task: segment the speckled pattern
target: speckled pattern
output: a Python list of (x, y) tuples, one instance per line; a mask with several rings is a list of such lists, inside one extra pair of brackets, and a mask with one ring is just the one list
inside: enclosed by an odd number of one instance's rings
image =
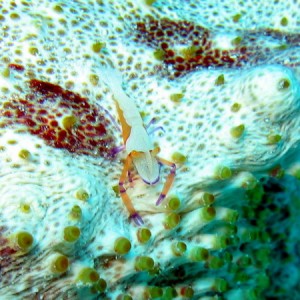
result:
[[(296, 1), (132, 1), (0, 1), (1, 38), (0, 84), (0, 299), (124, 299), (229, 299), (298, 299), (300, 295), (299, 253), (300, 167), (299, 147), (300, 59), (300, 4)], [(124, 90), (135, 102), (148, 129), (151, 138), (161, 149), (159, 156), (177, 163), (177, 172), (174, 185), (162, 204), (154, 206), (169, 171), (167, 167), (162, 168), (160, 182), (154, 186), (147, 186), (133, 169), (126, 185), (128, 194), (145, 223), (141, 228), (128, 219), (128, 213), (121, 201), (117, 187), (126, 152), (118, 152), (122, 139), (112, 94), (101, 75), (102, 64), (112, 65), (122, 73)], [(194, 49), (181, 31), (179, 39), (164, 33), (164, 41), (152, 37), (157, 31), (151, 24), (171, 24), (192, 24), (208, 33), (209, 48), (204, 50), (205, 56), (216, 55), (216, 49), (233, 56), (237, 48), (248, 47), (247, 58), (242, 65), (197, 64), (176, 75), (179, 66), (168, 62), (161, 43), (170, 42), (175, 53), (193, 59), (202, 53), (201, 42)], [(146, 24), (148, 37), (141, 35), (138, 24)], [(66, 138), (60, 136), (62, 131), (67, 132)], [(38, 112), (43, 109), (47, 112), (42, 116)]]

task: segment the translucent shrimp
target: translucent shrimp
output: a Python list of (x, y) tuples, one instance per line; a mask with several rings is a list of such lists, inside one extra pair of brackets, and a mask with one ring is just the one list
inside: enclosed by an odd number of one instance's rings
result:
[(130, 216), (138, 226), (144, 223), (142, 219), (133, 206), (124, 186), (131, 166), (134, 165), (139, 175), (146, 184), (150, 185), (154, 185), (160, 181), (160, 168), (163, 164), (171, 168), (161, 193), (156, 203), (157, 206), (163, 201), (172, 185), (175, 177), (176, 169), (176, 165), (157, 156), (160, 150), (159, 148), (154, 146), (146, 130), (139, 112), (134, 102), (124, 91), (122, 87), (122, 76), (117, 70), (110, 67), (101, 67), (101, 73), (103, 80), (110, 89), (113, 94), (113, 97), (116, 103), (117, 110), (122, 129), (122, 134), (126, 152), (127, 152), (127, 157), (124, 164), (123, 170), (120, 177), (119, 184), (120, 195), (126, 207), (129, 212)]

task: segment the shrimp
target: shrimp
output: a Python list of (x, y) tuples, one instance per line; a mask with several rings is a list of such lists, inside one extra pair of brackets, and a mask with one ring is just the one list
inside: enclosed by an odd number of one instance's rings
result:
[(101, 69), (101, 73), (103, 76), (103, 80), (112, 92), (116, 105), (119, 120), (121, 124), (123, 141), (127, 155), (122, 172), (120, 176), (119, 185), (119, 189), (122, 200), (128, 211), (132, 220), (139, 226), (143, 224), (143, 221), (141, 217), (135, 209), (130, 199), (124, 186), (130, 169), (133, 165), (144, 182), (149, 185), (154, 185), (158, 183), (160, 179), (160, 169), (162, 165), (170, 167), (170, 171), (162, 190), (156, 203), (157, 206), (164, 200), (173, 183), (176, 172), (176, 164), (156, 156), (160, 152), (160, 148), (154, 146), (146, 130), (139, 112), (134, 102), (124, 91), (122, 87), (122, 78), (121, 73), (111, 67), (102, 67)]

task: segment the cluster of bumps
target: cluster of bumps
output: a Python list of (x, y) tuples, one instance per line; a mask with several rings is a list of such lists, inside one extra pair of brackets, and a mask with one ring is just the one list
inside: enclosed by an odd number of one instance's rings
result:
[[(114, 299), (119, 300), (142, 299), (190, 299), (217, 300), (300, 299), (300, 240), (299, 236), (300, 188), (300, 160), (299, 153), (300, 131), (300, 49), (299, 20), (300, 4), (295, 1), (264, 1), (264, 11), (257, 11), (262, 1), (245, 1), (239, 6), (231, 1), (187, 1), (140, 0), (136, 1), (0, 1), (1, 39), (0, 82), (0, 299)], [(126, 153), (119, 151), (122, 140), (112, 95), (101, 77), (101, 64), (111, 64), (123, 74), (124, 89), (137, 105), (146, 124), (153, 118), (157, 121), (149, 129), (150, 138), (161, 147), (160, 156), (176, 163), (177, 173), (172, 189), (160, 207), (155, 204), (169, 170), (162, 168), (160, 182), (154, 186), (146, 186), (133, 169), (126, 185), (128, 195), (145, 222), (139, 227), (129, 220), (117, 187)]]

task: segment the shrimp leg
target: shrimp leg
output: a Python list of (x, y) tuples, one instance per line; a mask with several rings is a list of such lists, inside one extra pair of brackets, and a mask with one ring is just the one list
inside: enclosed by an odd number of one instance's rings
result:
[(119, 183), (119, 189), (121, 197), (123, 202), (130, 214), (130, 218), (134, 220), (135, 223), (139, 226), (140, 226), (144, 223), (141, 217), (137, 212), (133, 206), (133, 205), (128, 195), (124, 186), (126, 178), (127, 178), (128, 174), (128, 172), (132, 164), (132, 159), (130, 154), (129, 154), (126, 159), (120, 178)]
[(147, 125), (146, 127), (145, 125), (145, 127), (147, 131), (148, 135), (151, 135), (157, 131), (160, 130), (164, 133), (165, 133), (165, 131), (162, 126), (157, 127), (150, 130), (150, 127), (155, 124), (157, 120), (156, 119), (154, 116)]
[(165, 165), (171, 168), (170, 172), (163, 187), (162, 191), (156, 203), (157, 206), (160, 205), (166, 196), (172, 185), (175, 177), (176, 171), (176, 164), (164, 159), (157, 157), (157, 161), (162, 165)]

